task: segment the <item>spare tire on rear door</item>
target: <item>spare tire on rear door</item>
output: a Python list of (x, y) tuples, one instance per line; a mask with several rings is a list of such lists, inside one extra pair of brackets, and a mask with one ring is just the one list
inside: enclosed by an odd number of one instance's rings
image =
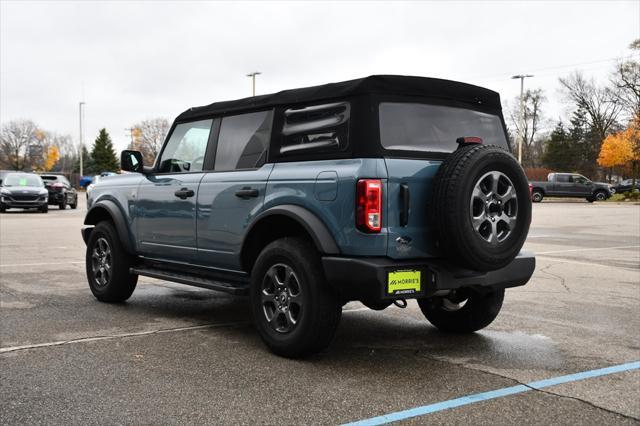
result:
[(527, 179), (522, 168), (511, 154), (499, 147), (473, 144), (461, 146), (446, 159), (437, 172), (431, 206), (432, 222), (438, 235), (438, 245), (448, 259), (459, 265), (476, 270), (487, 271), (499, 269), (507, 265), (515, 258), (522, 247), (527, 236), (531, 219), (531, 203)]

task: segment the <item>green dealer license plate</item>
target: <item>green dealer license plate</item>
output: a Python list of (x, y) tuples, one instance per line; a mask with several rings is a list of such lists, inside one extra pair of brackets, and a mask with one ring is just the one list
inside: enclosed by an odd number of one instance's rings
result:
[(408, 296), (422, 293), (421, 271), (417, 270), (399, 270), (397, 271), (392, 271), (388, 273), (387, 292), (387, 296)]

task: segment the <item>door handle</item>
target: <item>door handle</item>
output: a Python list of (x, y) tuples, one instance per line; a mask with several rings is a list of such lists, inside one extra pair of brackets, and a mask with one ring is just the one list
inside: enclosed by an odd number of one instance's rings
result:
[(245, 199), (258, 197), (257, 196), (259, 195), (259, 191), (257, 189), (253, 189), (248, 187), (246, 187), (239, 190), (234, 193), (237, 197)]
[(192, 197), (196, 194), (193, 190), (186, 188), (181, 188), (175, 192), (175, 196), (181, 199), (185, 200), (187, 198)]

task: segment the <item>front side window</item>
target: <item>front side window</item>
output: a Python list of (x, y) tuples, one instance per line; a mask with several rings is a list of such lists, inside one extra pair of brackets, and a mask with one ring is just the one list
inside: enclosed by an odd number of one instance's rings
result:
[(573, 182), (575, 183), (586, 184), (590, 181), (587, 178), (581, 175), (573, 175)]
[(484, 145), (495, 145), (508, 149), (506, 136), (499, 116), (468, 109), (437, 105), (410, 103), (384, 102), (379, 105), (380, 138), (383, 148), (390, 150), (419, 151), (450, 153), (458, 147), (456, 140), (461, 137), (481, 137)]
[(214, 170), (219, 171), (226, 171), (242, 169), (251, 169), (259, 167), (264, 163), (270, 138), (273, 113), (269, 111), (258, 112), (225, 117), (222, 119), (216, 153)]
[(210, 119), (179, 124), (175, 128), (161, 155), (158, 165), (158, 171), (162, 173), (171, 173), (194, 172), (202, 171), (207, 146), (213, 120)]
[(22, 187), (26, 186), (35, 187), (44, 187), (43, 183), (40, 177), (36, 175), (22, 174), (8, 174), (5, 178), (3, 182), (3, 186), (8, 187)]

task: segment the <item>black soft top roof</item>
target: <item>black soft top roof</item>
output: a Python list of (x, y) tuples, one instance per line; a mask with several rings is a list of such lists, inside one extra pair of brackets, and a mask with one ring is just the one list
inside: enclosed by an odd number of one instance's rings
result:
[(374, 94), (381, 95), (415, 96), (426, 98), (449, 99), (479, 105), (492, 109), (500, 109), (500, 103), (499, 94), (491, 90), (464, 83), (440, 79), (410, 76), (386, 75), (375, 75), (364, 78), (303, 88), (287, 90), (271, 94), (215, 103), (209, 105), (191, 108), (178, 116), (176, 121), (184, 121), (209, 115), (224, 114), (246, 110), (252, 110), (286, 105), (344, 98), (353, 96)]

